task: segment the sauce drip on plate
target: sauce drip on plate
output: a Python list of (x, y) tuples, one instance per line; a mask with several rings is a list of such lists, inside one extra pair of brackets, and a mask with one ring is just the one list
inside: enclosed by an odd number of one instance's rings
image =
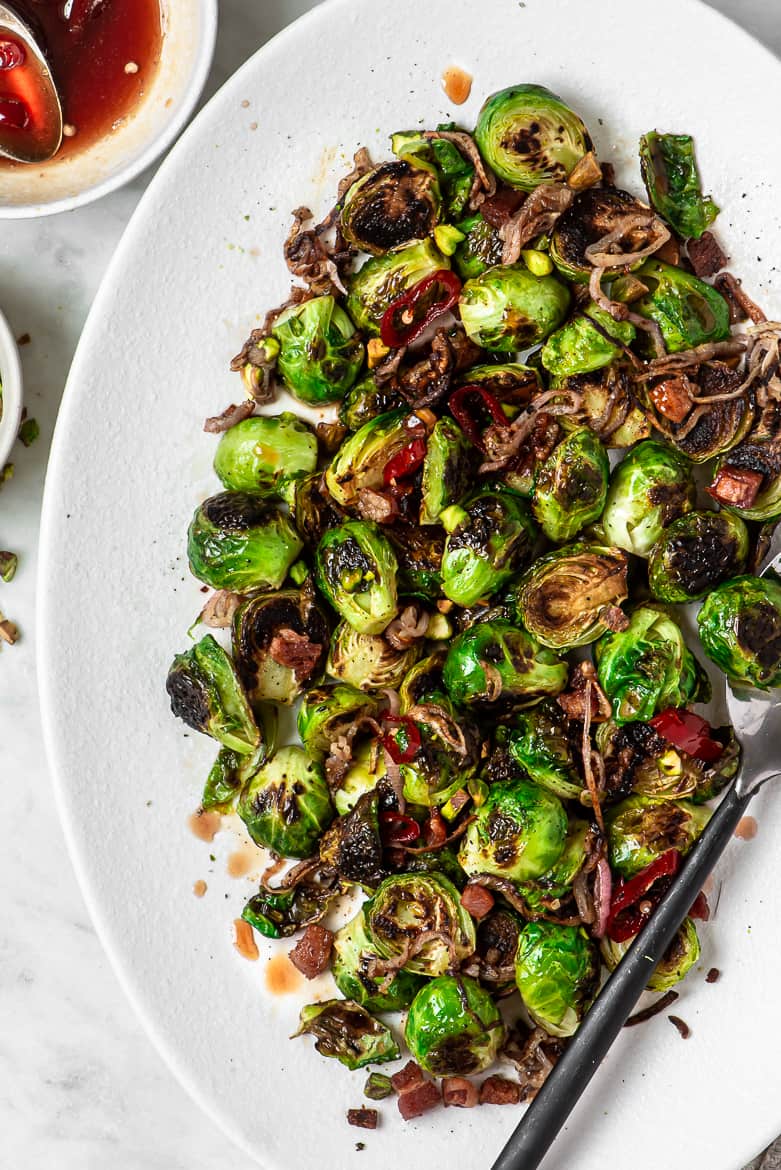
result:
[(458, 66), (449, 66), (442, 75), (442, 83), (445, 94), (453, 104), (460, 105), (465, 103), (470, 96), (473, 80), (472, 76)]

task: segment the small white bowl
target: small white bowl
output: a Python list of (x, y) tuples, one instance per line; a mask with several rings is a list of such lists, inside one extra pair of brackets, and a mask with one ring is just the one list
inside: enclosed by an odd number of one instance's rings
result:
[(0, 417), (0, 470), (6, 462), (17, 435), (21, 419), (22, 409), (22, 379), (21, 364), (16, 342), (4, 315), (0, 311), (0, 381), (2, 385), (2, 417)]
[(161, 0), (163, 31), (161, 58), (154, 80), (135, 113), (116, 129), (84, 151), (49, 163), (43, 167), (29, 166), (0, 171), (0, 219), (31, 218), (73, 209), (98, 199), (128, 182), (158, 158), (171, 144), (182, 129), (193, 110), (204, 86), (213, 59), (217, 24), (217, 0)]

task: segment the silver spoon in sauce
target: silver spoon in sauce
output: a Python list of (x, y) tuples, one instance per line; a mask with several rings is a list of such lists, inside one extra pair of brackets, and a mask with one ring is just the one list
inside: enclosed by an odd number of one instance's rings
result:
[(42, 43), (33, 26), (13, 4), (0, 0), (0, 156), (20, 163), (40, 164), (50, 159), (58, 150), (62, 142), (63, 118), (59, 96)]

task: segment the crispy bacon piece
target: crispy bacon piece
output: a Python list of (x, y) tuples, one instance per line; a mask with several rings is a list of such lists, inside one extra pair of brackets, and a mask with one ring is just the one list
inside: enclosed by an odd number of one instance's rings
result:
[(282, 628), (272, 639), (269, 645), (269, 655), (274, 662), (293, 671), (296, 681), (302, 682), (310, 677), (321, 656), (323, 648), (321, 644), (312, 642), (304, 635), (300, 634), (289, 628)]
[(306, 929), (296, 945), (289, 953), (290, 962), (308, 979), (312, 979), (324, 972), (329, 965), (334, 936), (330, 930), (318, 924), (311, 924)]
[(401, 1070), (391, 1076), (391, 1082), (395, 1091), (400, 1094), (408, 1091), (418, 1086), (424, 1082), (424, 1077), (421, 1067), (414, 1061), (410, 1060)]
[(497, 1075), (491, 1075), (483, 1082), (480, 1089), (480, 1104), (513, 1105), (519, 1103), (521, 1098), (521, 1087), (519, 1083)]
[(493, 908), (495, 904), (495, 899), (489, 890), (483, 887), (475, 885), (467, 885), (460, 897), (461, 905), (475, 918), (479, 920), (486, 916)]
[(425, 844), (428, 848), (436, 848), (444, 844), (448, 836), (447, 824), (438, 809), (433, 809), (430, 814), (423, 827), (423, 836)]
[(691, 410), (693, 404), (689, 380), (684, 376), (665, 378), (652, 387), (649, 392), (649, 397), (660, 414), (675, 424), (682, 423)]
[(763, 482), (764, 477), (761, 473), (747, 469), (736, 468), (727, 464), (718, 471), (712, 485), (706, 489), (709, 494), (720, 503), (748, 509), (753, 506)]
[(347, 1120), (349, 1125), (361, 1128), (373, 1130), (377, 1128), (379, 1116), (377, 1109), (360, 1107), (360, 1108), (347, 1110)]
[(443, 1100), (445, 1107), (452, 1106), (463, 1108), (471, 1108), (477, 1105), (479, 1100), (479, 1090), (477, 1085), (466, 1078), (458, 1076), (445, 1077), (442, 1082)]
[[(600, 687), (593, 664), (589, 662), (581, 662), (571, 674), (569, 690), (558, 696), (557, 701), (569, 718), (583, 721), (586, 713), (586, 697), (587, 683), (591, 684), (589, 693), (591, 713), (590, 723), (604, 722), (610, 718), (612, 713), (611, 704)], [(614, 628), (626, 628), (626, 620), (622, 610), (618, 610), (624, 618), (625, 624)]]
[(255, 409), (255, 402), (248, 399), (238, 404), (229, 405), (220, 415), (210, 417), (205, 420), (203, 430), (208, 433), (221, 433), (227, 431), (240, 422), (252, 416)]
[(419, 1116), (433, 1108), (441, 1102), (441, 1095), (437, 1083), (433, 1081), (423, 1081), (420, 1085), (401, 1094), (398, 1099), (398, 1109), (405, 1121)]
[(711, 232), (707, 231), (698, 239), (689, 239), (687, 246), (687, 252), (696, 276), (700, 278), (713, 276), (719, 272), (726, 266), (728, 259), (715, 238)]

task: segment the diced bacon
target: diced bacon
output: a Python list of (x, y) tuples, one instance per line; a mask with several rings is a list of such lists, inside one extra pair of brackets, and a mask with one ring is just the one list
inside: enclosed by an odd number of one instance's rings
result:
[(409, 1061), (400, 1071), (391, 1076), (391, 1082), (395, 1091), (401, 1094), (420, 1085), (424, 1080), (424, 1075), (419, 1065), (413, 1061)]
[(311, 924), (306, 929), (295, 947), (289, 953), (289, 958), (292, 964), (308, 979), (312, 979), (326, 970), (329, 965), (334, 936), (330, 930), (318, 924)]
[(711, 486), (706, 489), (711, 496), (721, 503), (742, 508), (749, 508), (753, 506), (764, 479), (762, 473), (746, 469), (737, 468), (726, 464), (718, 472)]
[(473, 1082), (463, 1077), (456, 1076), (444, 1078), (442, 1084), (444, 1105), (462, 1108), (472, 1108), (478, 1104), (479, 1096), (478, 1086)]
[(433, 1108), (441, 1102), (440, 1089), (435, 1081), (424, 1081), (416, 1087), (403, 1092), (398, 1099), (398, 1107), (403, 1119), (409, 1120), (419, 1116)]
[(435, 809), (430, 814), (423, 827), (423, 833), (425, 844), (429, 847), (436, 847), (442, 845), (446, 840), (448, 835), (447, 826), (440, 812)]
[(348, 1124), (361, 1128), (373, 1130), (377, 1128), (378, 1122), (378, 1110), (373, 1108), (358, 1108), (347, 1110), (347, 1117)]
[(490, 1104), (505, 1105), (516, 1104), (520, 1103), (521, 1088), (519, 1083), (497, 1075), (493, 1075), (487, 1078), (482, 1084), (480, 1090), (480, 1104)]
[(467, 885), (460, 898), (461, 904), (473, 917), (479, 920), (486, 916), (494, 908), (495, 900), (490, 890), (478, 885)]
[(688, 257), (697, 277), (711, 277), (721, 271), (727, 264), (727, 257), (711, 232), (705, 231), (699, 239), (689, 239), (687, 246)]
[(672, 422), (677, 424), (683, 422), (692, 408), (692, 397), (690, 393), (688, 380), (684, 377), (666, 378), (654, 386), (649, 392), (649, 396), (659, 413)]

